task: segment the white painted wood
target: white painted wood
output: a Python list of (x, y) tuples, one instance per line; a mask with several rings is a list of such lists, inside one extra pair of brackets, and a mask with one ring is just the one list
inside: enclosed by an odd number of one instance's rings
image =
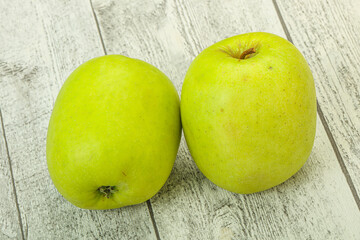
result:
[(324, 1), (315, 1), (311, 0), (301, 1), (287, 1), (277, 0), (279, 8), (289, 30), (292, 40), (304, 54), (311, 67), (315, 79), (317, 90), (317, 97), (327, 122), (349, 173), (354, 183), (358, 196), (360, 193), (360, 89), (360, 1), (354, 0), (350, 0), (338, 1), (334, 0)]
[(13, 189), (13, 185), (9, 163), (7, 154), (6, 145), (4, 137), (4, 133), (2, 128), (2, 124), (1, 113), (0, 116), (0, 239), (22, 239), (21, 226), (19, 220), (18, 213), (16, 205), (16, 200), (15, 195)]
[[(318, 120), (316, 143), (310, 159), (299, 173), (285, 183), (268, 191), (251, 195), (237, 195), (218, 188), (205, 178), (198, 170), (193, 162), (183, 138), (173, 172), (165, 187), (151, 200), (161, 239), (360, 239), (360, 216), (357, 206), (321, 123)], [(94, 5), (108, 54), (118, 53), (144, 60), (156, 66), (168, 75), (180, 92), (183, 79), (187, 69), (194, 57), (204, 48), (217, 41), (230, 36), (250, 31), (267, 31), (286, 37), (271, 1), (262, 0), (252, 1), (213, 1), (207, 0), (181, 1), (177, 0), (137, 1), (94, 0)], [(306, 24), (307, 19), (298, 19)]]
[[(54, 101), (61, 86), (68, 75), (80, 64), (89, 59), (103, 54), (100, 40), (91, 7), (89, 1), (68, 1), (46, 0), (21, 1), (21, 0), (8, 1), (2, 0), (0, 4), (0, 105), (2, 112), (13, 171), (24, 231), (25, 238), (34, 239), (156, 239), (152, 223), (146, 203), (137, 206), (108, 211), (92, 211), (79, 209), (67, 202), (56, 190), (49, 176), (46, 164), (45, 149), (47, 126)], [(14, 220), (0, 220), (10, 226), (0, 227), (2, 234), (14, 236), (20, 234), (16, 228)], [(8, 165), (0, 168), (0, 176), (8, 174)], [(4, 160), (3, 141), (1, 138), (1, 164)], [(6, 194), (12, 194), (10, 189), (5, 189)], [(9, 206), (15, 205), (10, 198)], [(4, 181), (10, 181), (7, 177)], [(13, 216), (6, 212), (7, 216)]]

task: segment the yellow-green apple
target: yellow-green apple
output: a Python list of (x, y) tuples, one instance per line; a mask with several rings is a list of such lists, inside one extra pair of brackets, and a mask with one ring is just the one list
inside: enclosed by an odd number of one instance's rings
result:
[(47, 139), (47, 162), (49, 172), (54, 184), (60, 193), (69, 201), (80, 208), (93, 209), (108, 209), (141, 203), (147, 200), (157, 193), (164, 184), (171, 172), (179, 144), (181, 133), (180, 106), (178, 94), (171, 82), (160, 70), (145, 62), (119, 55), (110, 55), (93, 59), (83, 64), (74, 71), (65, 82), (56, 100), (49, 124)]
[(230, 191), (245, 194), (252, 193), (268, 189), (285, 181), (299, 170), (309, 157), (314, 141), (316, 122), (316, 100), (313, 76), (306, 61), (300, 52), (288, 41), (278, 36), (268, 33), (256, 32), (230, 37), (209, 47), (199, 54), (192, 63), (185, 77), (181, 97), (181, 117), (186, 140), (192, 157), (203, 174), (215, 184)]

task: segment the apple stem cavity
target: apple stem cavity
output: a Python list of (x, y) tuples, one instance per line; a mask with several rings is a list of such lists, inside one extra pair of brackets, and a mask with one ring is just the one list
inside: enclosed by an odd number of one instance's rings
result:
[(242, 53), (239, 58), (240, 59), (247, 59), (252, 57), (254, 53), (256, 53), (255, 49), (253, 48), (249, 48), (251, 49), (248, 49), (243, 52)]
[(114, 193), (118, 191), (115, 186), (102, 186), (97, 189), (97, 190), (102, 196), (107, 198), (109, 199), (113, 194)]

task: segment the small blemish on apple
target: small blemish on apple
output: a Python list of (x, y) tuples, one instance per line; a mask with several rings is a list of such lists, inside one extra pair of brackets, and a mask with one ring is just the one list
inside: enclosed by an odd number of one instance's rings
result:
[(274, 68), (271, 66), (270, 65), (268, 69), (271, 70)]
[(224, 109), (222, 108), (219, 110), (222, 112), (224, 112)]
[(121, 173), (125, 176), (128, 176), (123, 172)]

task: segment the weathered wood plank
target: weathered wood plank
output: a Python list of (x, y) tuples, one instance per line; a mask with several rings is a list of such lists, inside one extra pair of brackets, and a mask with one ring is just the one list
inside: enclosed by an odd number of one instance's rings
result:
[(349, 0), (339, 1), (334, 0), (324, 1), (315, 1), (311, 0), (301, 1), (286, 1), (278, 0), (279, 9), (285, 21), (291, 37), (294, 43), (303, 52), (313, 71), (317, 89), (317, 96), (326, 120), (333, 135), (334, 139), (357, 191), (358, 197), (360, 193), (360, 105), (360, 29), (360, 1)]
[(1, 110), (0, 113), (0, 217), (0, 239), (22, 239), (21, 225), (20, 223), (13, 184), (12, 176), (7, 153), (7, 146), (4, 133), (1, 115)]
[[(315, 146), (310, 159), (300, 172), (284, 184), (267, 191), (251, 195), (239, 195), (230, 193), (215, 186), (200, 173), (193, 162), (183, 138), (173, 172), (165, 187), (151, 200), (157, 225), (162, 239), (357, 239), (360, 235), (359, 224), (360, 216), (355, 202), (320, 121), (318, 121), (318, 129)], [(94, 0), (94, 5), (106, 48), (109, 54), (117, 53), (144, 60), (156, 66), (168, 75), (180, 92), (183, 79), (187, 69), (194, 57), (204, 48), (217, 41), (230, 36), (250, 31), (268, 31), (286, 37), (271, 1), (228, 1), (224, 2), (207, 0), (197, 1), (162, 0), (145, 2), (129, 1), (121, 2), (110, 0), (104, 1)]]
[[(0, 1), (1, 14), (0, 19), (0, 76), (0, 102), (7, 138), (23, 225), (25, 238), (34, 239), (156, 239), (148, 209), (146, 203), (137, 206), (108, 211), (93, 211), (78, 209), (66, 201), (56, 190), (49, 177), (46, 164), (45, 149), (47, 126), (54, 101), (63, 82), (70, 73), (81, 63), (89, 59), (103, 54), (99, 36), (94, 19), (89, 1), (58, 1), (54, 0), (34, 1), (13, 0), (15, 1)], [(18, 230), (5, 227), (7, 234), (13, 235), (18, 234)], [(6, 174), (5, 170), (0, 173)]]

